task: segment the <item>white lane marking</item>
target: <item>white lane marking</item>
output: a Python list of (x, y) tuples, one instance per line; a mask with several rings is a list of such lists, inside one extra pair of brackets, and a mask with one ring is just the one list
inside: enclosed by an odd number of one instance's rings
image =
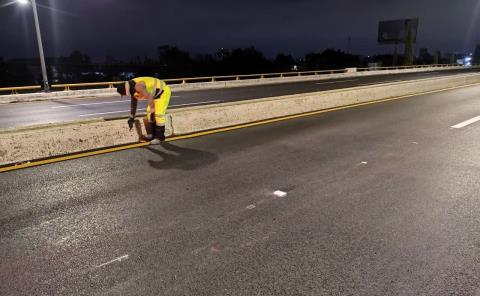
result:
[(480, 121), (480, 116), (478, 116), (471, 119), (465, 121), (453, 126), (450, 127), (452, 128), (459, 129), (467, 126), (476, 122)]
[(101, 102), (93, 103), (76, 104), (72, 105), (58, 106), (51, 107), (51, 109), (69, 108), (71, 108), (79, 106), (99, 105), (104, 104), (112, 104), (122, 102), (129, 102), (127, 103), (131, 102), (127, 100), (118, 100), (116, 101)]
[[(84, 114), (78, 116), (80, 117), (84, 117), (100, 115), (112, 114), (119, 113), (123, 113), (132, 111), (130, 110), (122, 110), (120, 111), (114, 111), (98, 113)], [(144, 111), (147, 109), (138, 109), (138, 111)]]
[(412, 142), (412, 144), (418, 145), (420, 143), (416, 142)]
[(437, 72), (429, 72), (427, 73), (423, 73), (417, 74), (421, 76), (424, 75), (430, 75), (439, 73)]
[(58, 245), (62, 244), (71, 238), (70, 237), (70, 236), (67, 236), (62, 238), (55, 243)]
[(171, 107), (184, 106), (190, 106), (204, 104), (210, 103), (214, 103), (223, 102), (218, 100), (216, 101), (207, 101), (192, 103), (183, 104), (171, 105)]
[(384, 81), (371, 83), (359, 84), (359, 86), (378, 85), (384, 84), (388, 83), (399, 82), (409, 81), (407, 80), (393, 80), (391, 81)]
[[(86, 117), (93, 116), (110, 114), (121, 113), (130, 112), (130, 110), (123, 110), (119, 111), (115, 111), (96, 113), (92, 113), (79, 115), (79, 117)], [(201, 102), (185, 104), (171, 105), (171, 107), (182, 106), (190, 106), (209, 103), (213, 103), (222, 102), (220, 101), (204, 101), (206, 102)], [(144, 111), (147, 109), (138, 109), (138, 111)]]
[(360, 79), (350, 79), (352, 80), (348, 80), (334, 81), (324, 82), (316, 83), (314, 83), (318, 85), (327, 84), (332, 84), (337, 83), (348, 82), (357, 81)]
[(122, 256), (114, 259), (105, 263), (101, 264), (95, 267), (99, 268), (116, 262), (120, 262), (128, 259), (129, 257), (128, 253), (127, 255)]
[(256, 208), (256, 206), (252, 204), (252, 205), (247, 206), (246, 209), (251, 210)]
[(364, 165), (368, 164), (369, 163), (364, 161), (362, 162), (360, 163)]
[(273, 194), (278, 197), (283, 197), (287, 196), (287, 193), (279, 190), (278, 190), (273, 193)]
[[(70, 108), (71, 108), (79, 106), (99, 105), (106, 104), (123, 103), (130, 103), (130, 100), (118, 100), (114, 101), (102, 102), (92, 103), (76, 104), (72, 105), (58, 106), (51, 107), (51, 109)], [(172, 98), (178, 98), (181, 96), (172, 96)], [(212, 101), (215, 102), (219, 102), (217, 101)]]

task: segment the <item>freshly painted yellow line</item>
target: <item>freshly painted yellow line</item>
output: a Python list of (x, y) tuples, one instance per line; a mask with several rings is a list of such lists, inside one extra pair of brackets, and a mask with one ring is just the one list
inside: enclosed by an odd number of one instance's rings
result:
[[(390, 101), (408, 98), (451, 90), (480, 85), (480, 83), (471, 84), (457, 87), (446, 88), (439, 90), (425, 92), (373, 101), (348, 105), (344, 106), (305, 113), (260, 121), (252, 123), (242, 124), (230, 127), (216, 129), (187, 135), (170, 137), (166, 141), (174, 141), (192, 138), (219, 133), (246, 128), (266, 124), (289, 120), (309, 116), (341, 110), (374, 104)], [(149, 141), (139, 143), (93, 151), (52, 158), (38, 161), (28, 162), (0, 168), (0, 173), (27, 168), (76, 159), (86, 157), (109, 153), (136, 148), (145, 147), (150, 145)]]
[(64, 156), (56, 157), (43, 160), (22, 163), (20, 164), (0, 168), (0, 173), (16, 170), (38, 166), (70, 160), (86, 157), (109, 153), (130, 149), (144, 147), (149, 145), (149, 142), (143, 142), (139, 143), (122, 146), (111, 148), (104, 149), (88, 152), (86, 152)]

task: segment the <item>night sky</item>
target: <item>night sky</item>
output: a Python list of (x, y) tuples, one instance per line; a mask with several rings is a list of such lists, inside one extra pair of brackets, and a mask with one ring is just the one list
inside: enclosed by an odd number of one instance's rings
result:
[[(245, 0), (241, 1), (215, 0), (37, 0), (38, 4), (49, 8), (39, 7), (40, 20), (47, 56), (67, 55), (77, 49), (90, 55), (95, 60), (101, 60), (108, 55), (120, 58), (129, 58), (137, 56), (154, 56), (156, 48), (161, 45), (174, 45), (195, 53), (213, 53), (222, 47), (226, 48), (255, 46), (269, 57), (281, 52), (299, 56), (312, 51), (321, 51), (329, 46), (346, 50), (348, 36), (351, 35), (351, 52), (368, 55), (391, 51), (391, 46), (377, 45), (378, 20), (420, 17), (418, 41), (416, 48), (424, 47), (444, 52), (471, 52), (480, 40), (480, 0), (404, 0), (400, 1), (382, 0)], [(37, 53), (31, 7), (15, 4), (7, 5), (14, 0), (0, 0), (0, 58), (35, 57)]]

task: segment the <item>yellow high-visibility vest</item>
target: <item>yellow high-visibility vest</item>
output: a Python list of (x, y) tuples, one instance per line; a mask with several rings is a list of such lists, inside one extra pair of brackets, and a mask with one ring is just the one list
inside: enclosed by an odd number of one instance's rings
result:
[(152, 77), (137, 77), (132, 80), (136, 83), (142, 82), (146, 85), (146, 89), (149, 94), (152, 94), (152, 96), (155, 96), (157, 88), (158, 89), (162, 90), (166, 87), (166, 83), (159, 79)]

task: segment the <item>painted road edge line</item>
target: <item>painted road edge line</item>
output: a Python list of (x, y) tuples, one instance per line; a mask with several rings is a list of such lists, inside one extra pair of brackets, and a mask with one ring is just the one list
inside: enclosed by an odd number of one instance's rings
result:
[(321, 82), (314, 83), (318, 85), (331, 84), (346, 82), (351, 82), (360, 80), (358, 79), (351, 79), (349, 80), (339, 80), (335, 81)]
[[(186, 135), (170, 137), (166, 139), (167, 142), (193, 138), (240, 129), (266, 124), (272, 123), (310, 116), (352, 108), (374, 104), (391, 101), (409, 98), (429, 94), (441, 92), (480, 85), (480, 82), (466, 85), (447, 88), (439, 90), (424, 92), (408, 95), (378, 100), (369, 102), (353, 104), (344, 106), (327, 109), (305, 113), (287, 116), (250, 123), (234, 126), (206, 131)], [(104, 149), (101, 148), (98, 150), (87, 152), (81, 152), (65, 156), (60, 156), (37, 161), (34, 160), (30, 162), (8, 165), (0, 167), (0, 173), (28, 168), (70, 160), (109, 153), (137, 148), (145, 147), (150, 145), (149, 141), (140, 143), (130, 144)]]
[[(121, 110), (119, 111), (111, 111), (98, 113), (82, 114), (77, 116), (82, 117), (89, 117), (93, 116), (104, 115), (120, 113), (127, 113), (131, 111), (129, 110)], [(222, 101), (202, 101), (204, 102), (200, 102), (184, 104), (170, 105), (170, 107), (174, 107), (191, 106), (206, 104), (211, 103), (217, 103)], [(136, 110), (138, 111), (146, 111), (145, 107), (141, 109)]]
[(169, 107), (174, 107), (187, 106), (191, 106), (207, 104), (213, 103), (217, 103), (224, 102), (220, 100), (216, 100), (214, 101), (204, 101), (192, 103), (188, 103), (172, 105)]
[(465, 121), (453, 126), (451, 126), (451, 128), (458, 129), (462, 128), (477, 122), (480, 121), (480, 116), (476, 116), (478, 117), (475, 117)]
[(17, 170), (49, 164), (71, 160), (76, 159), (98, 155), (127, 150), (131, 149), (145, 147), (151, 144), (148, 142), (139, 142), (141, 143), (128, 144), (120, 146), (103, 149), (103, 148), (96, 150), (84, 152), (73, 153), (69, 155), (58, 156), (56, 157), (39, 160), (34, 160), (29, 162), (25, 162), (17, 164), (7, 165), (3, 167), (0, 167), (0, 173)]
[[(123, 113), (132, 112), (129, 110), (123, 110), (119, 111), (111, 111), (107, 112), (97, 113), (86, 114), (78, 115), (80, 117), (85, 117), (101, 115), (112, 114), (119, 113)], [(139, 109), (136, 111), (146, 111), (146, 109), (142, 108), (144, 109)]]
[(126, 103), (130, 103), (130, 101), (128, 100), (117, 100), (115, 101), (100, 102), (90, 103), (74, 104), (70, 105), (54, 106), (53, 106), (49, 108), (54, 109), (71, 108), (81, 106), (100, 105), (105, 104)]

